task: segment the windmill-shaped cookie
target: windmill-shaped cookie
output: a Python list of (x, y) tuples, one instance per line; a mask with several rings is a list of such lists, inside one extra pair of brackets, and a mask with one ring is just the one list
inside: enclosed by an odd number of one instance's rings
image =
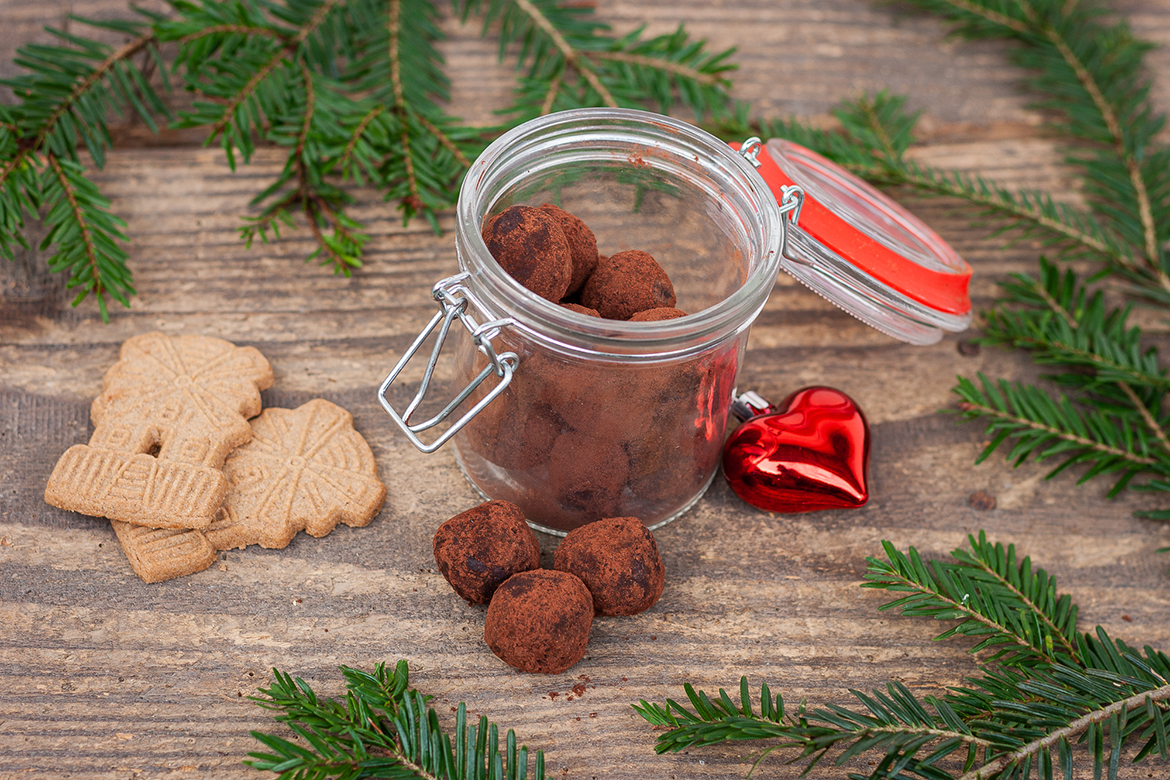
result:
[(45, 501), (61, 508), (157, 528), (204, 529), (212, 522), (227, 492), (229, 484), (221, 469), (227, 454), (252, 437), (247, 419), (261, 410), (260, 391), (272, 385), (274, 376), (266, 359), (254, 347), (241, 348), (221, 339), (201, 336), (170, 337), (158, 332), (139, 335), (122, 344), (119, 361), (105, 375), (102, 394), (92, 403), (91, 417), (96, 427), (88, 445), (74, 445), (59, 459), (46, 487)]
[(387, 490), (378, 479), (373, 453), (363, 437), (353, 429), (351, 413), (327, 401), (318, 398), (295, 409), (268, 408), (252, 422), (253, 436), (250, 442), (230, 454), (223, 468), (232, 484), (219, 516), (205, 534), (217, 550), (256, 544), (270, 548), (284, 548), (301, 529), (316, 537), (327, 535), (340, 521), (357, 528), (368, 524), (381, 507)]

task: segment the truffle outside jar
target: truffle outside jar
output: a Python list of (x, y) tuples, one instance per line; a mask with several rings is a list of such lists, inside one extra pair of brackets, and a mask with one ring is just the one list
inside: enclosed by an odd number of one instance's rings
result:
[[(693, 126), (657, 114), (621, 109), (585, 109), (554, 114), (531, 121), (502, 136), (483, 153), (466, 175), (457, 206), (456, 247), (464, 285), (482, 320), (499, 327), (490, 344), (497, 354), (514, 353), (518, 359), (511, 383), (454, 435), (455, 456), (467, 477), (483, 496), (517, 503), (535, 528), (558, 535), (603, 517), (633, 516), (655, 529), (696, 503), (717, 473), (729, 410), (750, 326), (769, 296), (777, 275), (785, 227), (775, 197), (746, 160), (721, 141)], [(647, 323), (606, 320), (585, 316), (535, 295), (510, 277), (491, 256), (480, 234), (486, 221), (510, 206), (552, 203), (579, 217), (594, 231), (601, 255), (634, 249), (650, 253), (672, 279), (684, 317)], [(458, 333), (455, 384), (464, 388), (488, 365), (488, 358), (466, 333)], [(493, 390), (490, 377), (463, 404), (464, 413)]]

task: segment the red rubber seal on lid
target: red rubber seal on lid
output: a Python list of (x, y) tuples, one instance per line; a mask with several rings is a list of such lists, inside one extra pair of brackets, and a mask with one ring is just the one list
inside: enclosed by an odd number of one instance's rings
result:
[[(928, 226), (890, 198), (844, 169), (812, 151), (789, 141), (780, 141), (791, 153), (785, 160), (800, 181), (785, 173), (764, 144), (759, 149), (757, 170), (780, 202), (782, 186), (800, 185), (806, 193), (797, 224), (804, 232), (876, 280), (911, 299), (939, 312), (961, 316), (972, 311), (968, 289), (972, 271), (969, 265)], [(872, 215), (840, 214), (819, 201), (815, 193), (821, 186), (839, 192)], [(887, 245), (906, 246), (906, 242), (898, 239), (894, 232), (900, 233), (918, 246), (922, 259), (913, 259)], [(868, 223), (868, 232), (853, 223), (865, 219)], [(873, 237), (874, 232), (887, 235), (888, 243)], [(873, 221), (873, 216), (882, 220), (886, 226)]]

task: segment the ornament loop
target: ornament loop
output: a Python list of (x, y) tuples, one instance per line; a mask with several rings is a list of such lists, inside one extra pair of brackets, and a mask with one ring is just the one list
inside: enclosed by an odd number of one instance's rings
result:
[[(503, 328), (516, 323), (508, 317), (479, 324), (468, 311), (469, 304), (484, 311), (463, 283), (470, 275), (465, 272), (442, 280), (433, 287), (432, 295), (440, 309), (419, 334), (380, 386), (377, 396), (384, 409), (418, 449), (428, 453), (437, 450), (507, 387), (520, 360), (515, 352), (497, 353), (491, 342), (498, 336)], [(452, 324), (457, 319), (464, 326), (478, 349), (488, 358), (488, 365), (436, 415), (421, 423), (411, 424), (410, 419), (427, 394), (438, 360)], [(402, 413), (395, 410), (386, 396), (389, 387), (436, 329), (437, 335), (418, 391)], [(431, 443), (425, 443), (416, 435), (441, 423), (493, 373), (501, 379), (489, 393)]]
[(757, 416), (775, 411), (775, 407), (756, 392), (749, 390), (735, 396), (731, 408), (731, 413), (742, 422)]

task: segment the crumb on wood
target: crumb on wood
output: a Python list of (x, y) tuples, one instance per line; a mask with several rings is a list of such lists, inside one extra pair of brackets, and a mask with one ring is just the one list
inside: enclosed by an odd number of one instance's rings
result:
[(996, 498), (994, 494), (984, 490), (980, 490), (971, 494), (968, 498), (968, 502), (971, 507), (978, 511), (988, 511), (996, 508)]

